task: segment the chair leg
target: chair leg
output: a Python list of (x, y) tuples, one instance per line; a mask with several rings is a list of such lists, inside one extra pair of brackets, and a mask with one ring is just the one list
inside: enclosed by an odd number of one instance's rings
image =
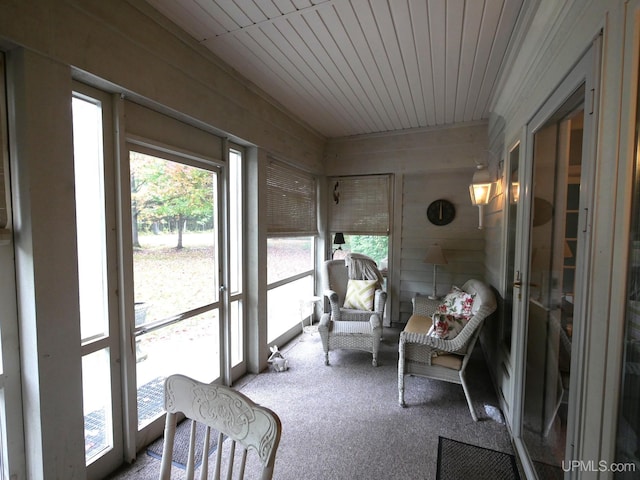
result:
[(325, 353), (325, 365), (328, 366), (329, 364), (329, 355), (328, 351), (326, 352)]
[(398, 398), (399, 404), (401, 407), (406, 408), (407, 406), (404, 399), (404, 375), (400, 375), (399, 378), (398, 392), (399, 396)]
[(378, 366), (377, 359), (377, 352), (374, 352), (373, 355), (372, 364), (375, 368), (376, 367)]
[(404, 399), (404, 377), (405, 359), (404, 357), (405, 345), (402, 340), (399, 345), (398, 375), (398, 400), (401, 407), (407, 407)]
[(470, 397), (469, 390), (466, 383), (463, 373), (464, 372), (460, 372), (460, 376), (461, 382), (464, 392), (468, 405), (471, 415), (474, 421), (478, 420)]

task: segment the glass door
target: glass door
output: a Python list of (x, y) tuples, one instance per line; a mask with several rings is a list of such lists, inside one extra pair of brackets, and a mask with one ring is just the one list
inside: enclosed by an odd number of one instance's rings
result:
[(548, 465), (561, 466), (567, 437), (568, 399), (570, 393), (572, 338), (574, 323), (576, 249), (578, 236), (582, 140), (583, 106), (584, 92), (582, 88), (576, 95), (579, 105), (565, 117), (544, 126), (534, 136), (533, 210), (530, 243), (530, 278), (527, 298), (528, 304), (523, 439), (536, 461)]
[(207, 383), (220, 379), (222, 368), (222, 345), (221, 260), (220, 195), (221, 170), (216, 166), (132, 145), (129, 152), (131, 198), (133, 279), (135, 323), (133, 329), (135, 344), (138, 446), (142, 446), (162, 431), (163, 421), (155, 422), (164, 415), (163, 396), (164, 379), (171, 374), (180, 373)]
[(581, 60), (529, 124), (527, 135), (527, 168), (522, 179), (519, 201), (522, 205), (519, 214), (523, 217), (522, 238), (516, 247), (520, 252), (514, 277), (514, 326), (517, 330), (515, 351), (519, 358), (517, 370), (519, 377), (516, 398), (518, 412), (515, 436), (525, 469), (531, 478), (562, 478), (567, 460), (571, 459), (577, 436), (578, 409), (580, 404), (578, 382), (581, 375), (583, 316), (588, 290), (587, 278), (590, 235), (589, 217), (593, 179), (593, 133), (595, 103), (587, 102), (586, 92), (592, 92), (593, 47)]
[[(636, 122), (634, 187), (629, 250), (629, 262), (627, 278), (627, 292), (623, 365), (623, 373), (621, 381), (621, 390), (620, 407), (618, 413), (618, 428), (616, 446), (616, 461), (624, 464), (633, 465), (633, 472), (640, 471), (640, 107), (640, 96), (636, 108)], [(621, 472), (619, 478), (631, 478), (638, 473)]]

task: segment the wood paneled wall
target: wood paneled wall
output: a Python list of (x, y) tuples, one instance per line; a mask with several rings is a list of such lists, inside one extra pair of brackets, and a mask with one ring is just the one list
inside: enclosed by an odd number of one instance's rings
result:
[[(437, 267), (437, 294), (445, 294), (454, 285), (460, 286), (469, 278), (484, 278), (484, 231), (478, 228), (478, 208), (471, 205), (468, 190), (474, 170), (470, 168), (458, 172), (430, 173), (407, 175), (403, 178), (400, 262), (399, 306), (398, 321), (405, 322), (411, 314), (411, 298), (417, 294), (431, 294), (433, 289), (433, 265), (424, 263), (427, 250), (432, 244), (440, 245), (448, 263)], [(440, 198), (447, 199), (453, 203), (456, 208), (456, 216), (450, 224), (443, 226), (437, 226), (430, 223), (426, 215), (426, 209), (431, 202)]]
[[(395, 133), (355, 137), (329, 141), (326, 152), (326, 175), (389, 173), (395, 174), (391, 227), (388, 290), (390, 294), (390, 319), (392, 323), (406, 322), (411, 313), (411, 300), (414, 295), (432, 293), (433, 267), (423, 262), (429, 246), (434, 243), (440, 244), (448, 261), (447, 265), (438, 267), (438, 293), (446, 293), (452, 285), (461, 286), (469, 277), (484, 280), (485, 230), (478, 230), (478, 208), (471, 205), (468, 190), (477, 162), (487, 162), (487, 126), (484, 122), (444, 128), (412, 130)], [(456, 206), (456, 217), (448, 226), (434, 226), (427, 220), (426, 211), (429, 204), (440, 197), (450, 201)]]

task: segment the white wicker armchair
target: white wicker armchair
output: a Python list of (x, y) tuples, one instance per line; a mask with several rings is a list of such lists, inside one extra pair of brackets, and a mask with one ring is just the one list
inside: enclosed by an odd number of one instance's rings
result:
[(344, 260), (329, 260), (324, 262), (323, 271), (324, 294), (328, 299), (330, 303), (331, 313), (331, 319), (335, 321), (369, 321), (372, 313), (377, 314), (382, 321), (387, 296), (387, 293), (380, 288), (376, 289), (374, 300), (374, 308), (373, 312), (366, 310), (358, 310), (345, 308), (343, 307), (347, 290), (349, 275), (348, 269)]
[(414, 375), (461, 384), (463, 388), (473, 420), (477, 422), (477, 416), (474, 410), (464, 376), (469, 357), (475, 345), (485, 318), (496, 310), (496, 302), (494, 294), (487, 285), (477, 280), (468, 280), (461, 289), (475, 296), (472, 311), (473, 315), (456, 337), (451, 340), (445, 340), (426, 334), (431, 324), (431, 318), (437, 309), (438, 303), (430, 300), (425, 296), (418, 296), (413, 299), (414, 307), (413, 313), (400, 337), (399, 346), (398, 381), (399, 402), (404, 408), (404, 375)]
[(325, 364), (329, 366), (329, 351), (336, 349), (353, 349), (366, 351), (372, 354), (373, 358), (372, 362), (373, 366), (377, 366), (377, 356), (383, 328), (382, 321), (387, 295), (380, 287), (374, 293), (374, 311), (343, 308), (349, 277), (349, 273), (344, 260), (329, 260), (324, 263), (323, 277), (325, 290), (324, 295), (330, 300), (331, 312), (322, 315), (318, 328), (325, 355)]

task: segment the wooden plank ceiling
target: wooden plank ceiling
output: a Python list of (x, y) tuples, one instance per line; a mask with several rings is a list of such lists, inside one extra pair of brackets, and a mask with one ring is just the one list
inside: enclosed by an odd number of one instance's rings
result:
[(489, 106), (518, 17), (525, 0), (146, 0), (154, 7), (291, 112), (327, 138), (435, 126), (487, 119)]

